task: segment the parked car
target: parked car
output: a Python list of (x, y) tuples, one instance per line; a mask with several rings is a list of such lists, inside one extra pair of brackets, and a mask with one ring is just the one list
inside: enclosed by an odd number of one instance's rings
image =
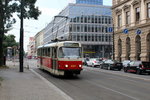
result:
[(32, 56), (27, 56), (28, 59), (32, 59)]
[(150, 74), (150, 62), (142, 61), (133, 61), (129, 63), (127, 67), (124, 68), (124, 72), (133, 72), (139, 74), (146, 73)]
[(122, 60), (123, 67), (127, 67), (128, 65), (131, 61), (132, 60), (124, 60), (123, 62)]
[(89, 61), (86, 62), (88, 67), (89, 66), (95, 67), (100, 66), (100, 60), (97, 58), (90, 58)]
[(122, 63), (119, 62), (115, 60), (107, 59), (109, 60), (105, 60), (103, 63), (102, 65), (101, 63), (101, 67), (100, 65), (101, 69), (114, 70), (116, 69), (120, 71), (121, 70), (123, 66)]
[(84, 58), (82, 59), (83, 65), (87, 65), (87, 61), (88, 62), (90, 58)]

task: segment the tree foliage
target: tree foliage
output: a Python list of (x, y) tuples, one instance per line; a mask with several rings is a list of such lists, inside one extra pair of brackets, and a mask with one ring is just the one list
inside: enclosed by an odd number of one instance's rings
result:
[[(3, 45), (4, 38), (4, 36), (5, 38), (4, 33), (8, 31), (12, 28), (12, 26), (16, 21), (16, 20), (13, 16), (14, 13), (18, 15), (19, 19), (20, 18), (21, 6), (21, 0), (0, 0), (0, 66), (3, 65), (3, 57), (4, 53), (3, 51), (3, 47), (4, 43)], [(38, 8), (39, 7), (35, 7), (35, 4), (37, 0), (24, 0), (24, 8), (23, 13), (24, 15), (23, 16), (25, 20), (26, 18), (29, 19), (31, 18), (37, 20), (39, 15), (41, 14), (41, 13)]]
[(12, 48), (16, 47), (17, 50), (19, 47), (19, 43), (17, 41), (16, 43), (15, 36), (11, 34), (9, 35), (4, 35), (4, 39), (3, 44), (4, 54), (7, 55), (7, 47), (12, 47)]

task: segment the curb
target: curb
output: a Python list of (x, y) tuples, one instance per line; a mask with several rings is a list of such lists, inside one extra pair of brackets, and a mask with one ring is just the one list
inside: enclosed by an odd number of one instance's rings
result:
[(31, 71), (41, 79), (51, 88), (52, 88), (61, 95), (67, 100), (73, 100), (73, 99), (61, 90), (58, 88), (53, 84), (46, 79), (42, 76), (36, 72), (32, 69), (28, 69)]

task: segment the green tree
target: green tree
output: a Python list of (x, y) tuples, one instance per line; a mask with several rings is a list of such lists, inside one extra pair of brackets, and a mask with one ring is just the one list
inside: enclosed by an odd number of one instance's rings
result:
[[(0, 65), (1, 67), (4, 63), (3, 59), (4, 53), (3, 45), (4, 37), (4, 33), (8, 31), (12, 28), (12, 23), (13, 25), (16, 21), (14, 17), (13, 19), (13, 14), (16, 13), (20, 19), (20, 15), (21, 9), (20, 10), (21, 4), (21, 0), (0, 0)], [(35, 4), (37, 0), (23, 0), (25, 1), (24, 6), (24, 14), (23, 16), (25, 20), (27, 18), (28, 19), (32, 18), (37, 20), (39, 15), (41, 14), (41, 13), (38, 8), (39, 7), (35, 7)]]
[[(3, 46), (4, 54), (7, 55), (7, 47), (12, 47), (12, 50), (14, 50), (14, 46), (16, 50), (19, 46), (19, 43), (17, 41), (16, 43), (15, 36), (11, 34), (6, 36), (5, 34), (4, 37)], [(13, 51), (13, 53), (14, 53), (14, 52)]]

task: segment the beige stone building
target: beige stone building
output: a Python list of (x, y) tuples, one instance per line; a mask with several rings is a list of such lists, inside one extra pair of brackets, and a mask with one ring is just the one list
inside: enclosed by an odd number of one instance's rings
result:
[(34, 36), (35, 42), (35, 51), (36, 53), (35, 54), (37, 55), (37, 50), (38, 46), (44, 45), (43, 44), (43, 39), (44, 31), (43, 33), (44, 30), (44, 29), (39, 32)]
[(34, 53), (36, 53), (35, 48), (35, 41), (34, 37), (29, 37), (29, 45), (26, 47), (28, 48), (27, 52), (28, 52), (27, 56), (32, 56), (33, 58), (36, 54)]
[(116, 60), (120, 60), (120, 61), (129, 59), (131, 60), (135, 60), (150, 61), (150, 0), (113, 0), (113, 4), (112, 8), (113, 12), (114, 30), (114, 42), (115, 48), (114, 46), (115, 58)]

